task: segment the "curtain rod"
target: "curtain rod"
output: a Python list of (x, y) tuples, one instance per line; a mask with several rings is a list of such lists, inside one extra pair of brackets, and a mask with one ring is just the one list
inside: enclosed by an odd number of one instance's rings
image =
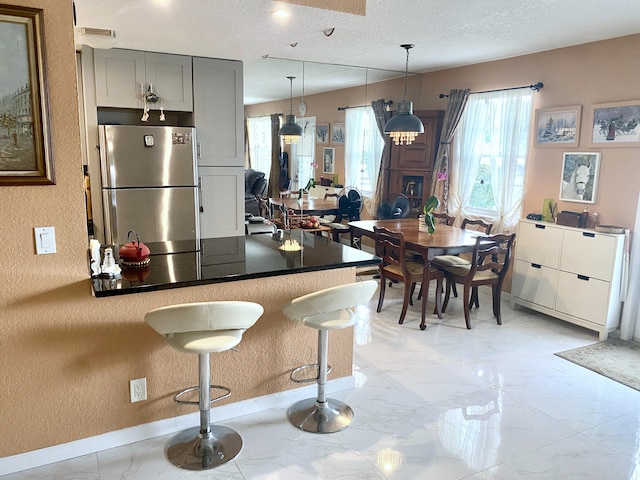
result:
[[(538, 91), (544, 87), (544, 84), (541, 82), (536, 82), (538, 83), (523, 86), (507, 88), (490, 90), (474, 92), (471, 92), (471, 94), (487, 93), (512, 90), (527, 88), (531, 89), (535, 91)], [(439, 94), (439, 98), (444, 98), (450, 96), (447, 94), (443, 94)]]
[[(342, 111), (353, 108), (359, 108), (369, 106), (371, 105), (355, 105), (357, 106), (352, 106), (338, 107), (337, 111)], [(384, 103), (385, 106), (389, 106), (393, 104), (393, 102), (394, 101), (390, 100), (385, 102)]]

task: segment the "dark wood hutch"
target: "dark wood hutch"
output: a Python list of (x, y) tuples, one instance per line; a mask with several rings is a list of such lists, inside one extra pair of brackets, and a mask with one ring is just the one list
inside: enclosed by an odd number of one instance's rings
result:
[(410, 199), (412, 215), (418, 215), (423, 213), (423, 206), (426, 200), (431, 194), (431, 184), (435, 160), (440, 140), (440, 136), (444, 114), (444, 110), (417, 110), (412, 113), (422, 120), (425, 132), (417, 136), (416, 140), (410, 145), (391, 145), (386, 189), (384, 198), (386, 200), (399, 193), (406, 195)]

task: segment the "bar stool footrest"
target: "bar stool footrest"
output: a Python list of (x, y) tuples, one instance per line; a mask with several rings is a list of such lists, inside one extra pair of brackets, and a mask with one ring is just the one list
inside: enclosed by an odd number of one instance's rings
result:
[[(319, 365), (316, 363), (312, 364), (308, 364), (300, 366), (291, 371), (290, 378), (294, 383), (306, 383), (317, 382), (319, 378)], [(313, 368), (316, 370), (316, 376), (307, 378), (295, 378), (296, 374), (306, 370), (310, 369)], [(331, 371), (331, 366), (327, 365), (327, 376)]]
[[(200, 387), (196, 386), (194, 387), (186, 388), (174, 396), (174, 402), (180, 404), (199, 405), (199, 401), (195, 401), (181, 400), (180, 398), (184, 395), (191, 392), (199, 391)], [(210, 385), (210, 390), (221, 390), (227, 393), (214, 398), (210, 399), (210, 404), (221, 400), (230, 396), (232, 391), (227, 387), (219, 385)]]

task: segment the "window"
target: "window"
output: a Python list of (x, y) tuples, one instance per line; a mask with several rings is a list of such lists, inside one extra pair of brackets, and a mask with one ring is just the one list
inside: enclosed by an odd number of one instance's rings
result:
[(345, 186), (354, 186), (365, 196), (373, 196), (379, 172), (381, 157), (384, 146), (384, 141), (378, 128), (372, 106), (350, 108), (346, 110), (345, 129)]
[(247, 122), (249, 153), (251, 161), (251, 168), (265, 173), (265, 176), (268, 180), (271, 168), (272, 151), (271, 128), (271, 120), (270, 116), (263, 116), (259, 117), (248, 117)]
[(315, 178), (315, 117), (303, 117), (296, 120), (298, 124), (303, 128), (302, 136), (298, 143), (291, 145), (291, 175), (292, 181), (291, 190), (298, 190), (305, 187), (310, 178)]
[(528, 150), (533, 91), (526, 89), (473, 94), (470, 96), (455, 136), (451, 161), (451, 211), (465, 217), (482, 217), (494, 223), (494, 231), (508, 231), (514, 228), (521, 213), (524, 190), (525, 167)]

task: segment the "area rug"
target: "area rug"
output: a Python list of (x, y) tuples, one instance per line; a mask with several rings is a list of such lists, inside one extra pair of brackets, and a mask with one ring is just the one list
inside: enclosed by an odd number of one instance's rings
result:
[(557, 353), (555, 355), (607, 377), (619, 383), (640, 391), (640, 344), (616, 339), (611, 339), (606, 341), (570, 350)]

